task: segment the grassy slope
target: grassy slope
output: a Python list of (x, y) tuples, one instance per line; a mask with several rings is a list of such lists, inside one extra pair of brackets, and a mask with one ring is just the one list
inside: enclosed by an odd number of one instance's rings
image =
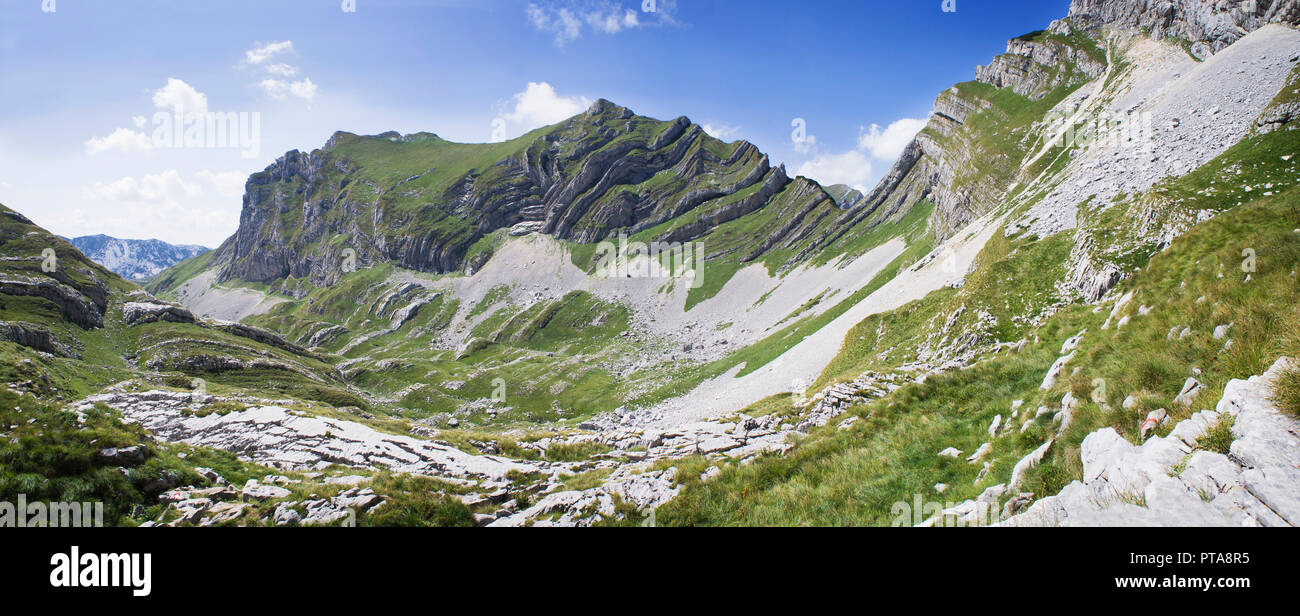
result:
[[(210, 393), (295, 398), (305, 401), (294, 405), (304, 411), (329, 412), (329, 406), (362, 402), (330, 379), (334, 368), (318, 359), (293, 354), (221, 332), (190, 325), (155, 323), (126, 328), (121, 319), (121, 305), (137, 287), (85, 258), (69, 244), (36, 227), (6, 215), (0, 216), (0, 254), (11, 258), (0, 263), (0, 274), (46, 277), (40, 266), (40, 252), (47, 247), (56, 250), (60, 274), (81, 288), (102, 284), (110, 293), (102, 328), (84, 329), (66, 321), (53, 303), (43, 298), (0, 295), (0, 320), (29, 322), (52, 331), (56, 339), (79, 352), (80, 359), (54, 356), (0, 340), (0, 391), (0, 501), (13, 502), (22, 494), (29, 502), (103, 502), (106, 525), (136, 525), (164, 514), (166, 507), (157, 500), (164, 484), (206, 486), (195, 467), (211, 468), (236, 485), (280, 471), (242, 461), (230, 452), (159, 442), (141, 428), (123, 422), (119, 413), (101, 405), (86, 413), (82, 420), (65, 405), (112, 384), (129, 382), (127, 389), (188, 389), (194, 387), (193, 377), (202, 376)], [(469, 511), (446, 495), (464, 488), (379, 476), (374, 486), (386, 490), (392, 482), (407, 481), (421, 490), (396, 493), (390, 507), (358, 521), (363, 525), (406, 524), (415, 511), (425, 524), (470, 525)], [(293, 370), (248, 369), (213, 373), (186, 371), (183, 360), (206, 353), (244, 360), (276, 360)], [(124, 470), (95, 457), (102, 448), (138, 446), (150, 452), (147, 462)], [(302, 499), (309, 493), (332, 495), (341, 488), (308, 480), (296, 488), (292, 498)], [(137, 366), (166, 354), (175, 354), (173, 370), (161, 372), (140, 371)], [(255, 505), (233, 524), (260, 524), (259, 516), (275, 508), (275, 501)], [(224, 402), (199, 412), (222, 412), (234, 409)]]
[[(1172, 420), (1163, 431), (1199, 408), (1212, 408), (1227, 381), (1262, 372), (1277, 356), (1300, 354), (1300, 284), (1296, 283), (1300, 261), (1300, 212), (1295, 206), (1300, 188), (1276, 189), (1274, 195), (1236, 203), (1248, 184), (1287, 175), (1286, 187), (1296, 185), (1296, 165), (1281, 160), (1280, 152), (1300, 151), (1295, 130), (1249, 138), (1193, 175), (1163, 183), (1151, 193), (1177, 195), (1166, 202), (1180, 211), (1219, 210), (1219, 217), (1196, 226), (1168, 249), (1138, 263), (1139, 269), (1120, 289), (1136, 294), (1124, 314), (1132, 319), (1123, 329), (1100, 330), (1108, 312), (1095, 313), (1086, 306), (1069, 306), (1024, 334), (1036, 341), (1020, 354), (998, 354), (970, 368), (936, 377), (850, 411), (866, 420), (841, 433), (832, 426), (813, 433), (784, 456), (767, 456), (746, 467), (730, 466), (708, 485), (690, 481), (684, 494), (658, 512), (659, 522), (702, 525), (833, 524), (889, 524), (891, 503), (910, 500), (914, 494), (937, 500), (930, 487), (941, 482), (953, 486), (941, 499), (954, 502), (974, 497), (986, 487), (1006, 481), (1015, 462), (1057, 432), (1050, 415), (1002, 439), (991, 439), (983, 432), (997, 414), (1008, 415), (1013, 400), (1024, 400), (1027, 410), (1042, 405), (1055, 409), (1067, 390), (1086, 401), (1075, 413), (1075, 423), (1049, 452), (1046, 461), (1030, 473), (1025, 489), (1041, 496), (1055, 493), (1080, 474), (1079, 444), (1089, 432), (1110, 425), (1135, 442), (1140, 421), (1153, 408), (1170, 408)], [(1084, 329), (1090, 331), (1071, 366), (1080, 370), (1044, 393), (1037, 387), (1064, 340)], [(976, 483), (977, 466), (935, 455), (950, 445), (969, 453), (987, 440), (994, 440), (990, 476)], [(876, 320), (906, 330), (922, 327), (925, 303), (940, 304), (946, 290)], [(846, 375), (861, 367), (885, 367), (862, 358), (888, 342), (847, 352), (832, 365)], [(1173, 406), (1172, 400), (1195, 370), (1207, 389), (1190, 409)], [(1038, 286), (1061, 270), (1009, 269), (1012, 284)], [(1245, 247), (1258, 254), (1257, 269), (1248, 283), (1241, 269)], [(1233, 322), (1231, 349), (1209, 335), (1215, 327)], [(1115, 229), (1132, 223), (1118, 212), (1093, 225)], [(1165, 339), (1171, 328), (1191, 328), (1195, 334), (1177, 343)], [(1210, 185), (1236, 185), (1240, 168), (1246, 177), (1239, 190), (1206, 191)], [(1090, 400), (1099, 383), (1103, 383), (1109, 411)], [(1135, 409), (1123, 410), (1119, 403), (1130, 394), (1139, 401)], [(1007, 250), (994, 244), (980, 258), (989, 263), (989, 254)], [(1150, 315), (1137, 316), (1138, 306), (1151, 306)], [(1011, 340), (1023, 332), (1004, 332)]]

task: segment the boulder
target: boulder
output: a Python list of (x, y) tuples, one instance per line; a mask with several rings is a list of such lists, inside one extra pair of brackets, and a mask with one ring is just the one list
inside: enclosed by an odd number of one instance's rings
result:
[(991, 443), (985, 442), (970, 456), (966, 458), (966, 462), (973, 464), (982, 460), (986, 455), (992, 451), (992, 447)]
[(1050, 439), (1039, 447), (1022, 458), (1013, 468), (1011, 479), (1008, 485), (1009, 489), (1014, 490), (1018, 489), (1023, 482), (1028, 471), (1040, 463), (1054, 442), (1054, 439)]
[(105, 448), (96, 453), (96, 459), (100, 462), (104, 464), (116, 466), (129, 467), (137, 466), (145, 462), (149, 456), (148, 450), (140, 446), (132, 446), (123, 448)]
[(1194, 400), (1203, 388), (1202, 384), (1194, 378), (1189, 377), (1186, 381), (1178, 396), (1174, 399), (1174, 403), (1189, 408)]
[(128, 302), (123, 305), (123, 319), (126, 325), (131, 326), (155, 322), (195, 323), (196, 319), (190, 311), (182, 306), (152, 301), (145, 302)]
[(286, 497), (290, 495), (291, 491), (285, 488), (273, 485), (261, 485), (259, 481), (255, 479), (249, 479), (241, 491), (241, 497), (247, 501), (263, 501)]

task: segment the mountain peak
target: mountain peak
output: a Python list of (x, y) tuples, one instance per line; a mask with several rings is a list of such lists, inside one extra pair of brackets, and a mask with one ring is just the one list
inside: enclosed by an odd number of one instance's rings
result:
[(594, 103), (589, 108), (586, 112), (586, 117), (593, 117), (605, 115), (612, 115), (619, 119), (624, 119), (631, 118), (634, 114), (630, 109), (616, 104), (604, 98), (600, 98)]

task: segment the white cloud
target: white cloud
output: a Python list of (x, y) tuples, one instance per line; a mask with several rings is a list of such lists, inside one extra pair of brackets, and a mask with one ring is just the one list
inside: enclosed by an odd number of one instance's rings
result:
[(904, 149), (921, 129), (926, 125), (926, 120), (905, 118), (894, 122), (882, 131), (879, 125), (873, 123), (868, 131), (860, 132), (858, 143), (860, 149), (870, 152), (873, 157), (880, 160), (892, 162), (898, 158)]
[[(148, 151), (157, 147), (151, 136), (143, 132), (149, 120), (146, 116), (138, 115), (131, 118), (132, 124), (138, 131), (120, 127), (105, 137), (92, 137), (84, 143), (86, 152), (93, 155), (112, 150), (128, 153)], [(169, 78), (164, 86), (154, 91), (151, 98), (156, 110), (170, 112), (178, 108), (182, 109), (187, 118), (195, 114), (208, 114), (207, 96), (184, 81), (176, 78)]]
[(801, 140), (793, 140), (795, 151), (802, 154), (807, 154), (816, 150), (817, 144), (817, 137), (814, 135), (808, 135)]
[(130, 175), (108, 183), (98, 182), (84, 191), (87, 198), (126, 203), (153, 204), (166, 207), (177, 206), (181, 201), (196, 198), (202, 193), (199, 184), (186, 182), (176, 170), (170, 170), (154, 175), (147, 174), (138, 179)]
[(298, 73), (298, 69), (294, 66), (282, 63), (278, 63), (266, 66), (267, 72), (277, 75), (286, 77), (290, 77)]
[(292, 95), (305, 99), (309, 102), (313, 101), (319, 88), (308, 78), (291, 83), (289, 88)]
[(814, 157), (800, 166), (797, 173), (815, 180), (824, 185), (845, 184), (865, 193), (873, 179), (873, 161), (888, 163), (893, 163), (915, 136), (926, 124), (926, 120), (904, 118), (894, 122), (884, 129), (874, 123), (869, 129), (860, 129), (855, 149), (839, 154), (818, 152), (816, 136), (808, 135), (803, 142), (795, 141), (793, 149), (802, 154), (810, 154)]
[(313, 101), (318, 91), (318, 87), (308, 78), (291, 82), (267, 77), (256, 85), (269, 96), (277, 100), (286, 100), (291, 96), (301, 98), (309, 102)]
[(69, 233), (83, 234), (104, 233), (120, 237), (160, 238), (169, 241), (199, 242), (209, 246), (218, 245), (238, 223), (239, 203), (237, 196), (231, 194), (235, 172), (200, 171), (188, 179), (175, 170), (168, 170), (157, 174), (147, 174), (138, 177), (128, 176), (108, 182), (98, 182), (82, 189), (83, 197), (90, 201), (108, 202), (111, 206), (90, 206), (69, 211), (62, 226)]
[(111, 150), (118, 150), (124, 153), (131, 153), (152, 150), (154, 146), (153, 140), (143, 133), (124, 128), (119, 128), (106, 137), (93, 137), (84, 143), (85, 151), (92, 155)]
[(560, 97), (548, 82), (530, 82), (523, 92), (513, 95), (513, 110), (502, 117), (513, 124), (518, 134), (543, 126), (556, 123), (585, 111), (591, 104), (590, 100), (584, 97)]
[(280, 53), (292, 51), (293, 46), (291, 41), (287, 41), (276, 42), (260, 45), (246, 51), (245, 60), (251, 64), (261, 64), (265, 62), (275, 55)]
[(837, 184), (845, 184), (865, 193), (872, 176), (872, 163), (862, 151), (852, 150), (841, 154), (825, 154), (804, 163), (799, 167), (797, 174), (813, 179), (825, 186)]
[(707, 123), (701, 126), (705, 132), (719, 140), (728, 141), (739, 134), (740, 130), (739, 126), (727, 124), (715, 124)]
[(636, 11), (628, 10), (620, 16), (616, 9), (606, 13), (598, 12), (592, 12), (585, 15), (587, 23), (595, 30), (608, 34), (614, 34), (626, 29), (636, 28), (641, 26)]
[(549, 10), (539, 7), (535, 4), (530, 4), (526, 9), (529, 20), (537, 30), (554, 33), (555, 45), (562, 46), (580, 36), (582, 25), (580, 20), (567, 8), (560, 8), (556, 10)]
[(293, 51), (293, 43), (287, 40), (257, 46), (245, 52), (245, 66), (254, 65), (261, 74), (262, 79), (252, 84), (271, 98), (280, 101), (285, 101), (292, 97), (299, 98), (308, 102), (313, 102), (320, 88), (306, 76), (296, 80), (292, 78), (300, 74), (300, 70), (297, 66), (282, 62), (266, 64), (272, 57)]
[[(675, 0), (655, 0), (653, 12), (641, 12), (609, 0), (555, 0), (545, 4), (531, 3), (525, 8), (526, 16), (535, 29), (553, 34), (555, 44), (560, 47), (582, 36), (584, 25), (597, 33), (616, 34), (623, 31), (645, 27), (675, 24)], [(639, 8), (646, 6), (643, 2), (633, 2)]]
[(206, 95), (198, 91), (187, 83), (179, 79), (169, 78), (164, 86), (154, 92), (152, 99), (156, 109), (169, 111), (178, 107), (182, 108), (187, 115), (191, 113), (207, 114), (207, 99)]

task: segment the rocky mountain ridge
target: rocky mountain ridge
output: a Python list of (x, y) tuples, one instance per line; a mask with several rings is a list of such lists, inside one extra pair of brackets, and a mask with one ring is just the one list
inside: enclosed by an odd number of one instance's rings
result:
[(1068, 16), (1071, 21), (1082, 26), (1108, 26), (1146, 31), (1155, 39), (1175, 38), (1190, 41), (1194, 55), (1202, 58), (1219, 51), (1235, 42), (1246, 34), (1271, 23), (1295, 25), (1300, 23), (1300, 3), (1293, 0), (1072, 0)]
[[(492, 252), (471, 250), (495, 232), (526, 227), (570, 242), (589, 243), (625, 234), (666, 242), (688, 242), (772, 204), (780, 194), (790, 194), (801, 214), (836, 208), (832, 197), (802, 180), (793, 180), (749, 142), (721, 143), (685, 118), (664, 122), (636, 116), (628, 109), (600, 99), (586, 113), (503, 144), (454, 144), (427, 133), (403, 136), (393, 133), (364, 137), (337, 132), (322, 149), (307, 153), (292, 151), (249, 180), (238, 232), (215, 253), (220, 279), (268, 283), (288, 278), (305, 279), (319, 285), (337, 281), (345, 254), (353, 255), (359, 267), (389, 262), (414, 270), (440, 273), (476, 270)], [(799, 240), (809, 229), (797, 223), (755, 240), (760, 249), (721, 248), (709, 256), (755, 259), (766, 249)]]

